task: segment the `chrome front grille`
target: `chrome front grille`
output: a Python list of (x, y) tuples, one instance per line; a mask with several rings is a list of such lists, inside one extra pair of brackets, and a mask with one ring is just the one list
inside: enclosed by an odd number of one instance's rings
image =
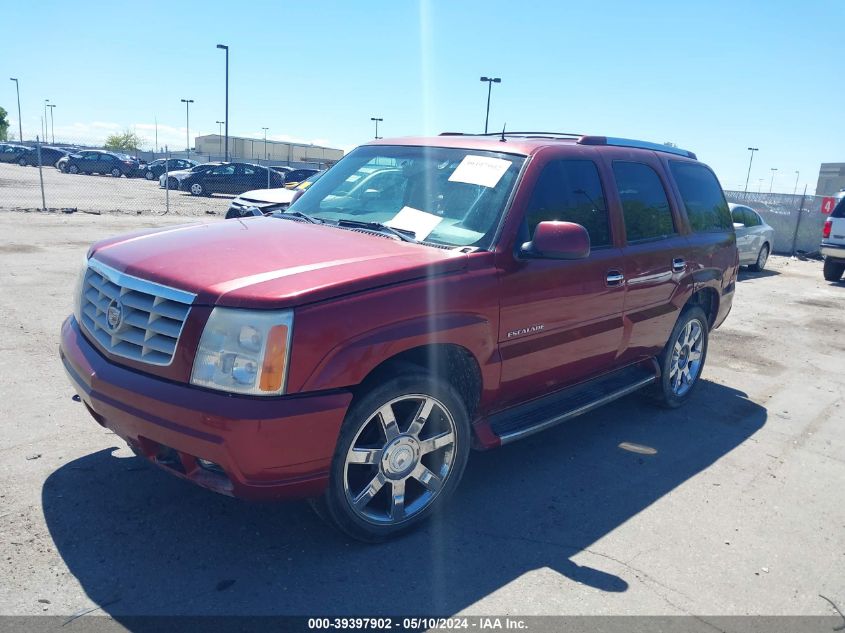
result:
[(89, 262), (82, 286), (81, 311), (82, 324), (86, 331), (110, 353), (134, 360), (157, 365), (169, 365), (173, 358), (183, 326), (196, 295), (191, 293), (148, 281), (122, 273), (92, 258)]

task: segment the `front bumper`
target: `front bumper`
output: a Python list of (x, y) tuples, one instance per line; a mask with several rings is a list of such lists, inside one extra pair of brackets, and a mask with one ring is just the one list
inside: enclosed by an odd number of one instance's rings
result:
[[(207, 390), (166, 380), (125, 368), (108, 360), (88, 342), (72, 315), (62, 325), (60, 354), (71, 383), (95, 420), (124, 439), (135, 452), (178, 476), (220, 493), (248, 499), (298, 498), (319, 495), (326, 487), (338, 433), (352, 396), (349, 392), (339, 391), (268, 398), (240, 396)], [(217, 468), (202, 465), (199, 460), (213, 462)]]
[(845, 245), (834, 244), (830, 243), (822, 242), (820, 248), (821, 255), (828, 258), (839, 260), (845, 262)]

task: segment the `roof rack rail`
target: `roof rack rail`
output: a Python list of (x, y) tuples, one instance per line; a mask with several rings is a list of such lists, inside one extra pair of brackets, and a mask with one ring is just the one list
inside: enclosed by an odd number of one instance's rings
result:
[(614, 137), (594, 136), (587, 135), (580, 138), (576, 143), (584, 145), (602, 145), (609, 146), (626, 147), (651, 150), (674, 154), (693, 159), (697, 159), (696, 155), (690, 151), (667, 145), (644, 141)]
[[(580, 138), (585, 135), (578, 133), (554, 132), (531, 132), (505, 131), (504, 136), (507, 137), (563, 138)], [(442, 132), (440, 136), (478, 136), (501, 137), (503, 132), (477, 133), (449, 132)]]

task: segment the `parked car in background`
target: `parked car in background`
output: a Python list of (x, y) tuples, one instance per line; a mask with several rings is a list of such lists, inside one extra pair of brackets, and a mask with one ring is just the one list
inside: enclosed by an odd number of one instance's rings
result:
[(170, 172), (167, 174), (162, 174), (159, 178), (159, 184), (160, 188), (165, 188), (165, 180), (168, 179), (167, 187), (172, 190), (179, 190), (181, 181), (192, 174), (207, 170), (224, 163), (220, 162), (209, 162), (198, 164), (188, 169), (184, 169)]
[(19, 161), (20, 157), (29, 151), (29, 147), (17, 144), (7, 143), (2, 143), (0, 146), (0, 162), (11, 163), (15, 163)]
[(180, 189), (196, 196), (216, 193), (237, 194), (264, 186), (266, 188), (283, 187), (285, 180), (284, 175), (272, 169), (262, 166), (249, 163), (225, 163), (208, 170), (193, 172), (180, 182)]
[[(40, 150), (41, 162), (41, 166), (56, 166), (59, 160), (69, 155), (68, 151), (64, 149), (48, 146), (42, 146)], [(20, 156), (17, 162), (22, 166), (37, 166), (39, 163), (38, 148), (30, 148)]]
[[(260, 499), (311, 497), (319, 515), (358, 540), (380, 541), (410, 530), (442, 508), (459, 483), (471, 449), (492, 449), (533, 435), (643, 388), (664, 408), (691, 405), (707, 359), (709, 333), (728, 317), (736, 287), (738, 256), (730, 212), (716, 175), (690, 152), (660, 144), (599, 136), (569, 137), (534, 135), (456, 136), (380, 140), (349, 152), (285, 211), (239, 221), (203, 223), (107, 239), (90, 247), (76, 286), (73, 312), (62, 325), (60, 355), (74, 389), (96, 422), (125, 440), (138, 456), (183, 479), (233, 497)], [(523, 469), (516, 473), (511, 458), (500, 481), (516, 477), (535, 487), (529, 448)], [(363, 191), (347, 186), (382, 170)], [(565, 481), (540, 494), (557, 494)], [(720, 397), (712, 388), (701, 399)]]
[(758, 272), (763, 270), (772, 251), (774, 242), (774, 229), (764, 221), (762, 217), (750, 207), (733, 203), (729, 203), (737, 239), (737, 248), (739, 253), (740, 265), (747, 265), (750, 270)]
[(312, 169), (295, 169), (285, 174), (285, 187), (289, 189), (293, 189), (301, 182), (318, 172), (318, 170)]
[(845, 272), (845, 190), (837, 194), (839, 200), (823, 227), (822, 242), (819, 250), (824, 258), (823, 275), (825, 280), (836, 282), (840, 280)]
[(299, 183), (292, 190), (285, 187), (259, 189), (248, 191), (238, 196), (231, 201), (225, 217), (228, 219), (253, 215), (247, 211), (253, 207), (265, 214), (279, 210), (284, 210), (292, 203), (297, 191), (305, 190), (320, 178), (326, 172), (318, 172)]
[(191, 169), (199, 164), (197, 161), (186, 159), (179, 159), (172, 158), (168, 159), (157, 159), (147, 164), (139, 166), (138, 176), (143, 177), (148, 180), (157, 180), (167, 172), (171, 172)]
[(75, 154), (70, 154), (63, 164), (62, 171), (72, 174), (95, 174), (108, 174), (114, 177), (128, 176), (137, 170), (139, 163), (137, 159), (121, 153), (98, 150), (88, 150)]

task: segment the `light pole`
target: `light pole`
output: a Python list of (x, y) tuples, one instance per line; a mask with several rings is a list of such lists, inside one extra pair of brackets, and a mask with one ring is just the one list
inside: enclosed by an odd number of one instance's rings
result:
[(378, 123), (383, 121), (383, 118), (371, 117), (371, 121), (375, 121), (375, 134), (374, 139), (377, 140), (381, 137), (378, 136)]
[(750, 177), (751, 165), (752, 165), (754, 152), (759, 151), (759, 148), (748, 147), (747, 149), (751, 152), (750, 157), (749, 164), (744, 193), (747, 193), (748, 187), (748, 182)]
[(771, 177), (769, 193), (770, 195), (772, 192), (773, 181), (775, 174), (775, 172), (779, 169), (775, 168), (770, 168), (771, 172)]
[(43, 127), (42, 142), (46, 141), (47, 131), (47, 110), (49, 102), (49, 99), (45, 99), (44, 104), (44, 112)]
[(762, 183), (765, 181), (763, 180), (765, 179), (761, 178), (759, 179), (758, 180), (758, 194), (761, 194), (762, 188)]
[(267, 127), (263, 127), (261, 128), (264, 132), (264, 144), (265, 160), (266, 162), (268, 157), (267, 154), (267, 132), (269, 128)]
[(484, 133), (487, 134), (488, 130), (489, 115), (492, 83), (501, 83), (501, 78), (490, 78), (483, 76), (480, 79), (480, 81), (488, 83), (488, 91), (487, 106), (485, 122), (485, 126)]
[(225, 125), (225, 144), (224, 161), (228, 162), (229, 158), (228, 151), (228, 145), (229, 135), (228, 131), (229, 125), (228, 99), (229, 93), (228, 89), (229, 79), (229, 45), (217, 44), (217, 48), (225, 51), (225, 115), (224, 119)]
[(53, 110), (56, 106), (56, 104), (49, 104), (48, 106), (50, 109), (50, 114), (51, 136), (51, 142), (55, 145), (54, 126), (54, 119)]
[(794, 190), (793, 195), (794, 197), (797, 193), (797, 188), (800, 175), (800, 173), (797, 169), (795, 172), (796, 174), (796, 178)]
[(221, 126), (226, 122), (224, 121), (215, 121), (218, 125), (219, 135), (218, 133), (219, 139), (219, 153), (222, 154), (222, 142), (223, 144), (222, 128)]
[(190, 149), (189, 126), (189, 105), (195, 101), (192, 99), (181, 99), (181, 103), (182, 102), (186, 104), (186, 138), (187, 146), (186, 144), (187, 152), (187, 157), (190, 158)]
[(20, 101), (19, 90), (19, 83), (17, 78), (9, 78), (16, 83), (17, 102), (18, 108), (19, 130), (19, 142), (23, 142), (22, 126), (21, 115)]

